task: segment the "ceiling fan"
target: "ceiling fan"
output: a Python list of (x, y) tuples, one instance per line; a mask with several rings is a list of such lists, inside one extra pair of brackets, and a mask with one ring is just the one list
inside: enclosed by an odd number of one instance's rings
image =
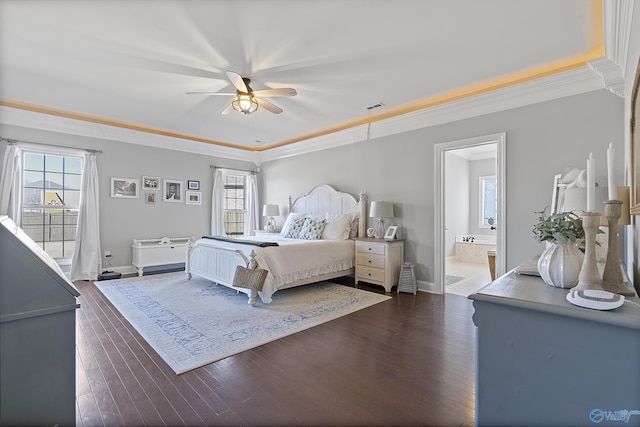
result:
[(259, 106), (272, 113), (279, 114), (283, 111), (281, 108), (262, 98), (263, 97), (294, 96), (298, 93), (292, 88), (281, 88), (258, 90), (254, 91), (250, 86), (250, 78), (244, 78), (235, 72), (227, 71), (226, 73), (231, 82), (237, 90), (236, 94), (230, 93), (203, 91), (197, 91), (187, 92), (187, 94), (230, 95), (235, 95), (235, 97), (230, 103), (222, 112), (222, 114), (228, 114), (231, 110), (235, 110), (243, 114), (250, 114), (257, 110)]

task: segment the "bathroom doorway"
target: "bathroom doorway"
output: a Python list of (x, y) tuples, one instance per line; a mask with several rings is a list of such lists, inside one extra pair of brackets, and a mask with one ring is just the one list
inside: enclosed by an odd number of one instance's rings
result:
[(435, 168), (436, 172), (434, 286), (434, 291), (438, 293), (450, 293), (467, 296), (490, 282), (493, 273), (496, 277), (504, 273), (505, 267), (504, 253), (501, 249), (505, 247), (505, 171), (504, 158), (506, 134), (502, 133), (436, 144), (435, 149)]

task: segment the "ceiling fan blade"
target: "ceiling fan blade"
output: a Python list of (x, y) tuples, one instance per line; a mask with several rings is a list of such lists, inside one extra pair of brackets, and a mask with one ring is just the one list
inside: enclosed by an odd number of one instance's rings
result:
[(257, 90), (253, 91), (254, 96), (268, 97), (287, 96), (293, 96), (297, 95), (296, 89), (291, 88), (275, 88), (271, 89)]
[(214, 95), (234, 96), (237, 94), (235, 93), (234, 93), (214, 92), (212, 91), (189, 91), (191, 92), (186, 92), (186, 94), (191, 95), (195, 94), (199, 94)]
[(236, 73), (231, 71), (227, 71), (226, 73), (228, 77), (237, 90), (244, 93), (248, 93), (248, 89), (243, 79), (240, 75)]
[(255, 99), (259, 106), (275, 114), (280, 114), (283, 110), (275, 105), (263, 99), (255, 97)]

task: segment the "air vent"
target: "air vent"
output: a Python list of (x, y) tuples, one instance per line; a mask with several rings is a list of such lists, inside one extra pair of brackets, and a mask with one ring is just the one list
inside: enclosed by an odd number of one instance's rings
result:
[(384, 106), (384, 104), (379, 102), (379, 103), (374, 104), (365, 108), (368, 110), (373, 110)]

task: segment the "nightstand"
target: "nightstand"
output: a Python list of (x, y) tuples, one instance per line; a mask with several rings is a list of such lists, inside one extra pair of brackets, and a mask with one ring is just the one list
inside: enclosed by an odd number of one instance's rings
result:
[(384, 287), (386, 292), (390, 292), (393, 286), (398, 284), (399, 276), (404, 254), (404, 240), (401, 239), (388, 241), (382, 239), (368, 238), (356, 238), (356, 256), (355, 279), (356, 285), (361, 281), (382, 286)]

